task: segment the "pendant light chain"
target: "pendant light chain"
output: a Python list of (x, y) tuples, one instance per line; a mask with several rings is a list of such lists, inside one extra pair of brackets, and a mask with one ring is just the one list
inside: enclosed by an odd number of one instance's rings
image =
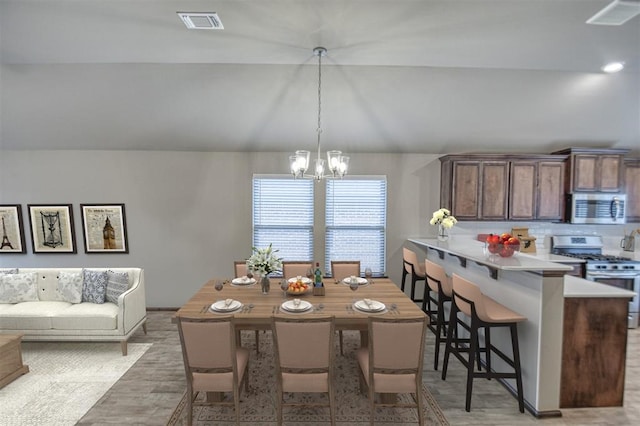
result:
[(322, 130), (321, 123), (321, 87), (322, 77), (321, 73), (322, 65), (322, 56), (323, 56), (322, 52), (318, 52), (318, 64), (319, 62), (318, 71), (318, 104), (317, 137), (317, 143), (318, 157), (319, 159), (321, 154), (320, 147), (320, 142)]

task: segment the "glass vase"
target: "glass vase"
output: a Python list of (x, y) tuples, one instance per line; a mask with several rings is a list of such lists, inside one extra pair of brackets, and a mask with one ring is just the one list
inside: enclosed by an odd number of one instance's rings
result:
[(449, 229), (444, 227), (442, 224), (438, 224), (437, 239), (440, 241), (447, 241), (449, 238)]
[(268, 276), (267, 275), (263, 275), (265, 276), (262, 276), (260, 282), (262, 294), (268, 294), (270, 290), (270, 281)]

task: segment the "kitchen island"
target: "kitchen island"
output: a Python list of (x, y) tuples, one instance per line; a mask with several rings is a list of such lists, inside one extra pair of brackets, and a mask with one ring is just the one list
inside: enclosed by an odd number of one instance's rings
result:
[[(564, 273), (573, 270), (570, 266), (538, 259), (532, 256), (520, 255), (511, 258), (487, 257), (484, 252), (484, 244), (471, 238), (458, 238), (443, 242), (434, 239), (412, 238), (407, 240), (419, 247), (427, 258), (442, 265), (448, 274), (455, 273), (477, 284), (486, 295), (526, 317), (527, 321), (518, 327), (525, 408), (537, 417), (561, 416), (560, 405), (560, 385), (562, 354), (562, 333), (564, 298)], [(495, 330), (491, 336), (492, 343), (508, 354), (512, 353), (508, 330)], [(510, 367), (497, 357), (492, 358), (493, 368), (497, 371), (510, 371)], [(515, 380), (504, 380), (505, 386), (515, 393)]]

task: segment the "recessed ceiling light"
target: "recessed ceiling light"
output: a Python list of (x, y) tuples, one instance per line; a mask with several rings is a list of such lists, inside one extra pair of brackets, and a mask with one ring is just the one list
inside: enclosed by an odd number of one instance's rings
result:
[(177, 12), (177, 13), (188, 29), (198, 29), (213, 30), (224, 29), (224, 28), (216, 12)]
[(621, 71), (624, 67), (624, 63), (620, 62), (611, 62), (602, 67), (602, 71), (603, 71), (607, 73), (615, 73)]

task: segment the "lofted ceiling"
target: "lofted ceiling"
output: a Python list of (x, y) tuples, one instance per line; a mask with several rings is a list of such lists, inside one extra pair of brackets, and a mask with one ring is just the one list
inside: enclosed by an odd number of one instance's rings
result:
[[(0, 149), (97, 149), (228, 151), (289, 151), (315, 148), (317, 112), (317, 60), (311, 51), (317, 46), (327, 47), (328, 55), (323, 59), (322, 122), (323, 149), (342, 149), (347, 152), (417, 153), (492, 152), (548, 152), (570, 146), (629, 148), (640, 154), (640, 15), (619, 26), (586, 25), (585, 21), (608, 4), (610, 0), (225, 0), (210, 1), (112, 0), (0, 0)], [(177, 12), (217, 12), (225, 30), (187, 30)], [(603, 74), (599, 67), (612, 60), (625, 61), (625, 70), (616, 74)]]

